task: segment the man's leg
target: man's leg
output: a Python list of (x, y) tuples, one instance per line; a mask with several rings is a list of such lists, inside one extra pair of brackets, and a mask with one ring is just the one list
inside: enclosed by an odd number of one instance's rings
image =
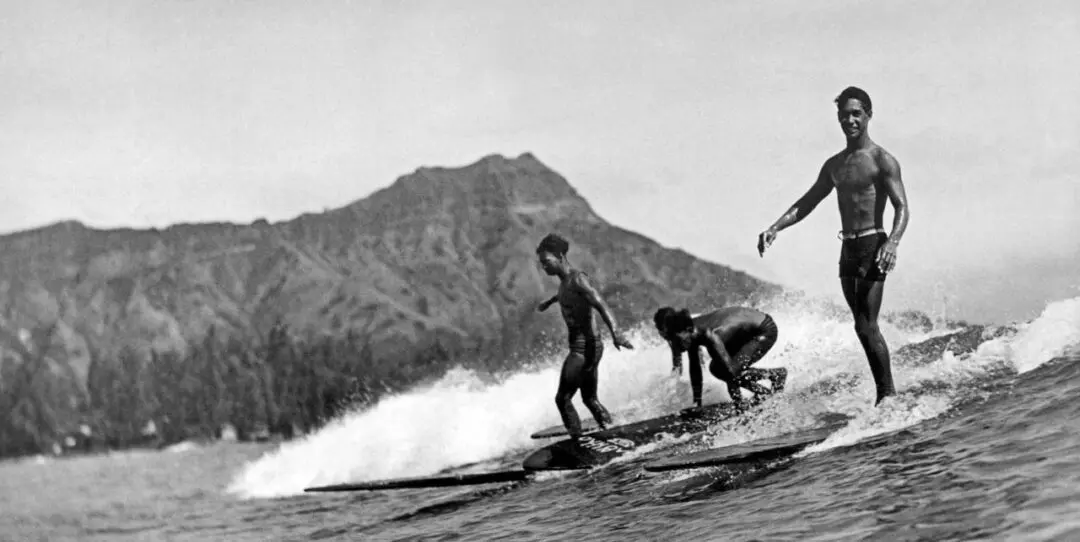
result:
[(856, 333), (867, 357), (875, 383), (877, 395), (875, 406), (885, 398), (895, 394), (892, 376), (889, 349), (878, 327), (878, 317), (883, 295), (884, 281), (874, 281), (850, 277), (842, 277), (841, 282), (845, 298), (853, 314)]
[(596, 340), (595, 345), (589, 345), (586, 351), (589, 358), (585, 358), (581, 381), (581, 387), (582, 401), (591, 413), (601, 429), (605, 429), (613, 421), (609, 412), (598, 399), (598, 366), (603, 354), (603, 347), (600, 341)]
[(556, 395), (555, 401), (564, 425), (570, 437), (578, 437), (582, 432), (580, 419), (572, 403), (572, 398), (580, 386), (585, 358), (579, 353), (571, 352), (565, 360), (562, 368), (559, 386)]
[[(701, 361), (697, 354), (697, 350), (695, 350), (693, 355), (689, 355), (687, 362), (693, 400), (695, 406), (702, 406), (702, 401), (703, 382), (702, 365)], [(699, 347), (692, 347), (696, 349)]]
[[(711, 359), (708, 369), (713, 376), (726, 384), (728, 393), (733, 402), (738, 403), (742, 401), (742, 397), (739, 382), (739, 377), (741, 370), (738, 360), (732, 355), (732, 367), (730, 367), (720, 359), (716, 358)], [(727, 349), (730, 357), (732, 351), (728, 344), (724, 344), (723, 347)]]
[(756, 336), (738, 349), (733, 359), (740, 372), (736, 381), (736, 388), (744, 387), (759, 397), (777, 389), (769, 390), (760, 385), (758, 381), (763, 378), (768, 378), (775, 388), (778, 384), (777, 380), (782, 376), (786, 377), (786, 370), (766, 369), (756, 369), (751, 367), (763, 358), (775, 344), (778, 337), (778, 331), (770, 318), (765, 321), (769, 324)]

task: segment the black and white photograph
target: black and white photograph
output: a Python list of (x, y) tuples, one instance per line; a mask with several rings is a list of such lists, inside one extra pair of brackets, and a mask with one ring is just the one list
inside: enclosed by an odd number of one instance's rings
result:
[(0, 0), (0, 541), (832, 541), (1080, 541), (1080, 4), (1072, 0), (555, 1), (485, 0)]

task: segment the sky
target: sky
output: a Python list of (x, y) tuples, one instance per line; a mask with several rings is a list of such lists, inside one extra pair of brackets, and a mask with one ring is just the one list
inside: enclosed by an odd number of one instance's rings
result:
[(282, 220), (348, 204), (423, 166), (463, 166), (486, 155), (531, 152), (570, 181), (604, 219), (662, 243), (794, 288), (841, 300), (837, 272), (839, 219), (833, 195), (803, 222), (782, 233), (763, 259), (756, 252), (756, 237), (811, 185), (824, 159), (844, 147), (832, 100), (848, 84), (865, 88), (875, 104), (869, 135), (899, 160), (912, 216), (885, 294), (885, 309), (914, 308), (983, 322), (1033, 317), (1050, 300), (1079, 296), (1080, 226), (1077, 174), (1080, 158), (1080, 4), (1070, 1), (798, 1), (670, 2), (592, 1), (328, 2), (183, 0), (0, 2), (0, 199), (0, 233), (74, 219), (93, 227), (163, 227), (180, 222)]

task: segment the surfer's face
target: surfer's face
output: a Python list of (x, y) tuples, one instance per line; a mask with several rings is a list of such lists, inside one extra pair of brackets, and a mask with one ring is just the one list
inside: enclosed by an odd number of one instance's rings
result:
[(847, 100), (838, 111), (838, 120), (842, 130), (848, 139), (854, 139), (859, 137), (865, 132), (866, 126), (870, 119), (870, 114), (863, 107), (859, 100), (853, 98)]
[(537, 254), (539, 265), (547, 275), (556, 275), (561, 268), (561, 259), (551, 252), (546, 251), (542, 251)]

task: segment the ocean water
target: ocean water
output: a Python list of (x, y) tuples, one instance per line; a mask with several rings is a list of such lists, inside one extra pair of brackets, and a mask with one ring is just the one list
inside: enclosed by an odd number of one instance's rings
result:
[[(938, 329), (923, 335), (883, 326), (894, 357), (894, 376), (901, 395), (874, 409), (873, 383), (849, 321), (785, 304), (766, 307), (780, 326), (780, 340), (759, 366), (789, 368), (787, 390), (743, 417), (712, 426), (704, 446), (722, 446), (814, 426), (820, 413), (841, 412), (853, 417), (852, 423), (823, 442), (785, 459), (744, 466), (649, 474), (640, 468), (647, 461), (703, 447), (670, 439), (591, 471), (543, 474), (527, 482), (451, 488), (324, 494), (303, 494), (308, 486), (430, 474), (461, 467), (479, 471), (513, 468), (544, 442), (528, 438), (533, 431), (559, 423), (553, 400), (560, 358), (538, 359), (533, 365), (497, 382), (463, 371), (343, 416), (308, 437), (279, 444), (183, 444), (161, 451), (133, 451), (64, 459), (30, 458), (0, 462), (0, 540), (650, 540), (672, 538), (702, 540), (1080, 540), (1080, 297), (1049, 304), (1037, 319), (1007, 328)], [(668, 352), (646, 328), (632, 335), (635, 351), (607, 349), (601, 367), (600, 397), (617, 416), (639, 418), (669, 413), (689, 405), (688, 376), (672, 377)], [(722, 384), (706, 379), (706, 402), (727, 400)], [(944, 350), (944, 335), (963, 332)]]

